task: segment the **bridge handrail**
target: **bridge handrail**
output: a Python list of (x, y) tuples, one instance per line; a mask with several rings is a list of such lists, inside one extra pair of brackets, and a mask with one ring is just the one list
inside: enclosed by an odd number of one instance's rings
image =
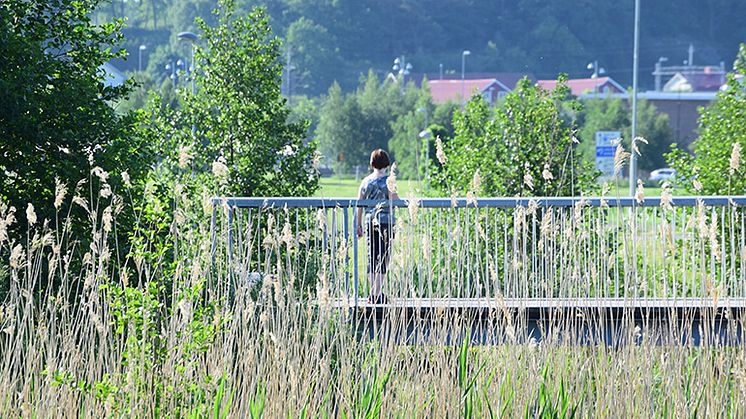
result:
[[(634, 197), (512, 197), (510, 198), (478, 198), (474, 200), (469, 200), (465, 198), (415, 198), (417, 206), (424, 208), (464, 208), (468, 207), (503, 208), (528, 207), (532, 201), (539, 207), (572, 207), (581, 202), (586, 207), (656, 207), (661, 205), (662, 197), (647, 197), (639, 203)], [(374, 207), (382, 204), (397, 207), (405, 207), (409, 206), (411, 199), (403, 199), (387, 201), (371, 200), (360, 200), (353, 198), (266, 197), (213, 197), (212, 201), (213, 205), (224, 205), (237, 208), (362, 208)], [(671, 205), (677, 207), (694, 207), (700, 202), (706, 206), (713, 207), (736, 206), (746, 206), (746, 194), (736, 196), (675, 196), (670, 199)]]

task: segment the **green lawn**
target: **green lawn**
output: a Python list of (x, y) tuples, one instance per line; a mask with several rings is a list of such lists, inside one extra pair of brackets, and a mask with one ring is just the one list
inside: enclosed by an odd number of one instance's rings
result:
[[(320, 187), (313, 196), (330, 198), (333, 197), (351, 197), (356, 198), (358, 194), (358, 190), (360, 185), (360, 181), (356, 181), (354, 177), (348, 178), (338, 177), (325, 177), (321, 178), (319, 183)], [(419, 182), (415, 180), (414, 181), (404, 180), (398, 180), (397, 184), (399, 196), (405, 198), (413, 194), (419, 196), (423, 195), (419, 192), (413, 193), (419, 190)]]
[[(330, 198), (333, 197), (357, 197), (358, 190), (360, 182), (355, 180), (354, 177), (335, 177), (324, 177), (319, 180), (320, 187), (313, 196)], [(410, 196), (422, 196), (420, 185), (418, 181), (414, 180), (398, 180), (397, 184), (399, 191), (399, 196), (403, 198)], [(620, 182), (618, 192), (615, 183), (611, 183), (611, 190), (608, 195), (609, 197), (622, 196), (628, 196), (627, 182)], [(644, 192), (646, 196), (651, 197), (660, 196), (661, 187), (645, 187)], [(688, 195), (682, 188), (676, 188), (672, 191), (674, 195)]]

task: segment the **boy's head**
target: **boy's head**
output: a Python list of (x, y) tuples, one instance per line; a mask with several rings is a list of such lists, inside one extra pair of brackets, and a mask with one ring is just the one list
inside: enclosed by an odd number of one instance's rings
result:
[(373, 168), (378, 169), (382, 169), (387, 168), (390, 164), (389, 156), (385, 150), (381, 149), (376, 149), (371, 153), (370, 160), (370, 164)]

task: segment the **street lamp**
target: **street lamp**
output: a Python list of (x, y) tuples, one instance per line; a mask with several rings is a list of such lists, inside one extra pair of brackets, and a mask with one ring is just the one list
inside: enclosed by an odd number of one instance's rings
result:
[(465, 68), (466, 56), (470, 55), (471, 54), (469, 50), (463, 50), (461, 56), (462, 54), (462, 69), (461, 73), (462, 89), (462, 109), (465, 105)]
[(399, 58), (398, 56), (394, 61), (394, 65), (392, 66), (392, 70), (402, 77), (402, 90), (404, 89), (404, 85), (406, 82), (406, 76), (408, 76), (413, 68), (412, 64), (405, 61), (405, 57), (403, 55)]
[(171, 71), (171, 75), (169, 76), (173, 84), (175, 88), (178, 80), (178, 76), (177, 72), (179, 67), (183, 67), (184, 63), (181, 59), (177, 59), (175, 63), (172, 61), (164, 67), (166, 68), (164, 69)]
[(194, 54), (195, 50), (195, 46), (199, 39), (195, 33), (187, 31), (183, 31), (176, 36), (182, 41), (189, 42), (191, 45), (191, 62), (187, 72), (191, 78), (192, 91), (193, 95), (196, 91), (195, 86), (195, 81), (192, 73), (195, 67)]
[(637, 168), (637, 160), (635, 152), (632, 146), (635, 140), (637, 127), (637, 101), (638, 79), (639, 53), (639, 42), (640, 0), (635, 0), (634, 17), (634, 30), (633, 53), (633, 76), (632, 99), (632, 110), (630, 154), (629, 181), (629, 192), (631, 197), (635, 195)]
[(147, 49), (146, 45), (142, 44), (139, 46), (138, 55), (138, 72), (142, 72), (142, 53)]
[(659, 57), (659, 58), (655, 65), (655, 73), (654, 71), (655, 79), (655, 91), (660, 91), (661, 89), (662, 64), (667, 61), (668, 61), (668, 57)]
[(292, 75), (291, 74), (296, 68), (296, 67), (292, 65), (288, 65), (286, 68), (287, 76), (287, 89), (288, 107), (292, 107), (292, 88), (291, 79)]
[(591, 76), (591, 78), (596, 78), (606, 73), (606, 71), (603, 67), (599, 67), (598, 60), (594, 60), (593, 62), (587, 64), (587, 69), (589, 70), (593, 70), (593, 72)]
[[(428, 135), (429, 131), (429, 115), (427, 107), (421, 107), (416, 110), (418, 114), (419, 113), (424, 113), (424, 129), (417, 135), (421, 138), (426, 140), (426, 168), (427, 170), (427, 160), (429, 160), (429, 144), (428, 139), (431, 134)], [(416, 150), (415, 158), (416, 164), (418, 181), (421, 181), (420, 174), (420, 164), (419, 159), (421, 150), (414, 149)]]

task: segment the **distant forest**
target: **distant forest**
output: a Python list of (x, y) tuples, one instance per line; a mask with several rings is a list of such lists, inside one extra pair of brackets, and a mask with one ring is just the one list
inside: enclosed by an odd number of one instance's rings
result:
[[(606, 73), (624, 85), (631, 85), (634, 1), (598, 0), (514, 0), (387, 0), (365, 1), (337, 0), (236, 0), (237, 9), (245, 11), (256, 5), (267, 7), (275, 34), (284, 40), (284, 64), (290, 63), (292, 93), (314, 96), (325, 93), (335, 79), (346, 90), (353, 89), (370, 68), (381, 76), (390, 70), (395, 58), (404, 56), (415, 74), (438, 75), (441, 63), (446, 76), (461, 73), (461, 52), (468, 49), (467, 72), (522, 72), (538, 78), (553, 78), (562, 71), (573, 77), (586, 77), (591, 73), (585, 65), (596, 60)], [(660, 57), (668, 58), (667, 65), (683, 64), (689, 45), (694, 44), (694, 65), (717, 65), (722, 61), (730, 69), (739, 44), (746, 39), (746, 2), (742, 0), (658, 0), (642, 2), (640, 64), (641, 88), (652, 87), (653, 79), (650, 74)], [(175, 39), (178, 32), (195, 29), (195, 16), (211, 21), (211, 11), (218, 3), (213, 0), (113, 0), (98, 10), (96, 18), (101, 20), (117, 17), (126, 17), (125, 46), (130, 53), (127, 61), (118, 63), (123, 70), (134, 71), (141, 64), (154, 79), (167, 75), (166, 65), (180, 57), (188, 58), (188, 46)], [(140, 45), (145, 45), (141, 58), (138, 54)]]

